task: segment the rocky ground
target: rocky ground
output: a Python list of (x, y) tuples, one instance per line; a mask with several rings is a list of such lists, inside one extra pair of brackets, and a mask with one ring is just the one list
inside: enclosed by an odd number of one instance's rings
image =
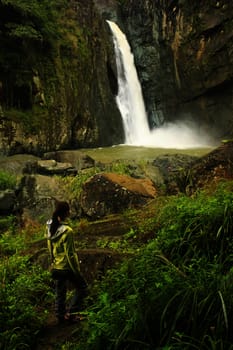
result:
[[(83, 192), (81, 200), (84, 215), (75, 229), (80, 232), (76, 242), (82, 271), (90, 284), (95, 279), (101, 277), (109, 267), (113, 266), (124, 258), (124, 254), (117, 252), (113, 249), (98, 246), (98, 240), (115, 242), (122, 238), (131, 229), (136, 228), (139, 222), (147, 217), (154, 216), (156, 211), (156, 197), (163, 195), (175, 194), (182, 191), (191, 196), (197, 189), (215, 185), (219, 180), (228, 179), (233, 179), (233, 141), (223, 142), (221, 146), (201, 157), (193, 157), (181, 155), (164, 155), (156, 158), (152, 164), (162, 180), (162, 189), (153, 179), (154, 175), (149, 178), (142, 174), (138, 176), (139, 170), (136, 166), (133, 171), (137, 176), (126, 176), (105, 172), (94, 176), (87, 180), (83, 187)], [(58, 186), (57, 169), (65, 171), (72, 170), (69, 176), (74, 176), (75, 172), (79, 173), (80, 169), (68, 162), (63, 166), (56, 166), (57, 160), (42, 160), (37, 158), (26, 157), (26, 162), (18, 157), (17, 162), (8, 162), (4, 164), (5, 169), (13, 169), (22, 174), (24, 185), (21, 189), (21, 198), (16, 190), (12, 198), (24, 199), (17, 208), (21, 205), (25, 226), (30, 218), (30, 225), (42, 208), (46, 204), (45, 210), (51, 209), (51, 198), (54, 191)], [(54, 317), (52, 309), (39, 340), (37, 350), (48, 350), (56, 348), (55, 344), (60, 342), (71, 341), (73, 336), (77, 334), (81, 325), (75, 325), (57, 326)], [(31, 245), (32, 258), (46, 268), (48, 264), (48, 257), (46, 245), (46, 240)], [(2, 191), (0, 198), (0, 211), (1, 209), (1, 198), (7, 198), (7, 191)], [(128, 215), (122, 215), (122, 210), (132, 209)], [(55, 168), (55, 175), (51, 172)], [(65, 193), (60, 189), (61, 195)]]

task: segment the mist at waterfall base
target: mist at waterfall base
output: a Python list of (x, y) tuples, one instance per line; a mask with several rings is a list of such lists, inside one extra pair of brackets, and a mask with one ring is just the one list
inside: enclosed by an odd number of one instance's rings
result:
[[(142, 135), (137, 141), (132, 143), (128, 143), (128, 145), (137, 146), (160, 148), (173, 148), (177, 149), (198, 148), (213, 147), (215, 144), (211, 137), (203, 130), (200, 129), (194, 122), (190, 121), (178, 121), (175, 123), (165, 123), (160, 127), (156, 128), (152, 130), (148, 130), (147, 134)], [(127, 144), (127, 142), (124, 143)]]
[(148, 123), (147, 114), (145, 109), (141, 87), (134, 62), (134, 57), (126, 37), (124, 33), (120, 29), (117, 24), (111, 21), (107, 21), (112, 33), (116, 60), (118, 87), (118, 93), (116, 98), (116, 102), (122, 117), (123, 124), (125, 135), (125, 145), (166, 148), (173, 148), (180, 149), (206, 147), (211, 147), (213, 143), (208, 135), (191, 121), (179, 122), (173, 123), (165, 123), (160, 127), (150, 130)]

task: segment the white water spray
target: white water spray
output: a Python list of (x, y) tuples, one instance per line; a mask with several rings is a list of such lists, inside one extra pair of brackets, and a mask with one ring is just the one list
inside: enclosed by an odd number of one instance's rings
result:
[(211, 143), (209, 139), (205, 133), (201, 132), (197, 128), (193, 123), (189, 123), (179, 122), (175, 124), (169, 123), (163, 125), (163, 126), (153, 130), (149, 129), (147, 116), (145, 108), (140, 84), (134, 62), (134, 58), (126, 37), (115, 23), (107, 20), (113, 36), (114, 47), (115, 51), (118, 76), (118, 94), (116, 98), (117, 105), (121, 113), (125, 135), (125, 144), (129, 145), (140, 146), (183, 149), (182, 148), (208, 147)]
[(115, 23), (107, 20), (113, 34), (113, 38), (116, 57), (116, 61), (118, 76), (118, 85), (119, 89), (116, 99), (117, 104), (122, 116), (125, 135), (125, 143), (134, 145), (135, 144), (143, 143), (149, 132), (146, 113), (140, 84), (134, 62), (134, 58), (127, 40), (126, 37)]

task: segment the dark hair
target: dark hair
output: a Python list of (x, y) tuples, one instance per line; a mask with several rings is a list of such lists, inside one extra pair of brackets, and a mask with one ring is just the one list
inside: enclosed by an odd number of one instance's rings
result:
[(50, 227), (50, 231), (51, 235), (54, 235), (58, 228), (60, 224), (60, 221), (65, 220), (69, 214), (70, 208), (68, 202), (61, 201), (56, 203), (56, 207), (53, 213), (52, 218), (52, 222)]

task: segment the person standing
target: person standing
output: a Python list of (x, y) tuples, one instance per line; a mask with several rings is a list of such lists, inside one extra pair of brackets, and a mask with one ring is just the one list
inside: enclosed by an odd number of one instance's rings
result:
[[(69, 217), (70, 209), (68, 202), (57, 202), (51, 219), (47, 221), (47, 237), (48, 247), (51, 258), (51, 271), (52, 277), (55, 282), (55, 313), (59, 323), (62, 323), (66, 321), (73, 321), (78, 319), (78, 313), (82, 308), (84, 299), (87, 295), (88, 285), (81, 273), (77, 254), (75, 250), (73, 232), (72, 228), (64, 221)], [(66, 308), (66, 303), (67, 285), (70, 280), (75, 289), (74, 294), (67, 309)]]

